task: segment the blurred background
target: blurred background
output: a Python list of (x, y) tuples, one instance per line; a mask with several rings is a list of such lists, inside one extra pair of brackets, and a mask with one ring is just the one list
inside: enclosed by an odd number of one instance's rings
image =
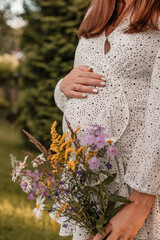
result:
[(10, 153), (16, 155), (19, 160), (23, 160), (24, 156), (23, 150), (26, 151), (33, 150), (27, 139), (22, 132), (22, 128), (31, 133), (35, 138), (43, 143), (48, 149), (50, 142), (50, 129), (52, 122), (56, 120), (58, 123), (58, 132), (62, 132), (61, 124), (62, 118), (62, 114), (55, 104), (53, 96), (54, 90), (56, 83), (72, 69), (75, 51), (78, 41), (77, 32), (90, 1), (89, 0), (0, 0), (0, 240), (69, 240), (72, 238), (58, 237), (59, 225), (54, 232), (52, 220), (48, 217), (48, 213), (44, 213), (42, 220), (37, 220), (33, 215), (34, 201), (30, 202), (17, 184), (12, 183), (11, 179), (11, 175)]

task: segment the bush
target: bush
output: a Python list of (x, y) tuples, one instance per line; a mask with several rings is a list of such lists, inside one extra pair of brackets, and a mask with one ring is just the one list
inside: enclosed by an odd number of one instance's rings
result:
[(19, 61), (12, 55), (8, 54), (4, 54), (0, 56), (0, 86), (8, 86), (8, 84), (10, 84), (13, 80), (15, 72), (16, 73), (18, 65), (19, 65)]
[(28, 25), (24, 28), (21, 45), (25, 53), (25, 57), (20, 66), (20, 78), (19, 82), (20, 92), (19, 99), (15, 107), (15, 111), (18, 117), (17, 123), (23, 128), (30, 132), (33, 135), (40, 141), (46, 145), (49, 145), (50, 141), (50, 128), (53, 121), (57, 119), (59, 132), (61, 132), (61, 128), (62, 114), (54, 102), (54, 90), (56, 83), (72, 69), (75, 50), (78, 40), (77, 34), (78, 32), (78, 28), (85, 13), (86, 8), (90, 1), (76, 0), (60, 0), (56, 1), (48, 0), (34, 0), (33, 2), (37, 5), (37, 10), (33, 11), (27, 6), (25, 7), (26, 13), (22, 16), (28, 21)]

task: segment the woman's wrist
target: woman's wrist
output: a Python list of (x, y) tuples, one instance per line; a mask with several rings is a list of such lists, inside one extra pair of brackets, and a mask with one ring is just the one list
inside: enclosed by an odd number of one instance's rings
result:
[(133, 189), (133, 190), (129, 198), (129, 200), (130, 200), (136, 205), (139, 207), (144, 208), (147, 210), (150, 210), (151, 206), (152, 207), (155, 196), (154, 195), (150, 195), (145, 193), (139, 192), (138, 191)]

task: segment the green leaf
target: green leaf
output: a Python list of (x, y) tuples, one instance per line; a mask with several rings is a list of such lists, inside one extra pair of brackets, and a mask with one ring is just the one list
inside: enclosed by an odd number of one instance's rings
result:
[(131, 203), (131, 201), (126, 198), (122, 196), (114, 195), (113, 195), (109, 197), (109, 200), (112, 202), (118, 202)]
[(99, 173), (102, 174), (106, 175), (107, 176), (115, 176), (108, 171), (100, 170)]
[(102, 184), (103, 186), (108, 185), (115, 180), (116, 176), (116, 174), (112, 174), (114, 175), (110, 176), (104, 180), (103, 179)]
[(93, 193), (97, 195), (99, 197), (100, 197), (100, 193), (97, 191), (95, 187), (87, 186), (86, 186), (84, 190), (84, 191), (88, 191)]
[(108, 200), (109, 194), (109, 192), (107, 186), (102, 184), (102, 189), (105, 194), (105, 195)]

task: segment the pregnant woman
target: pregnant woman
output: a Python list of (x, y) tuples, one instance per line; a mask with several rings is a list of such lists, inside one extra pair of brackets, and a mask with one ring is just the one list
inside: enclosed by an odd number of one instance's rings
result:
[[(107, 134), (114, 138), (115, 144), (119, 151), (116, 161), (112, 160), (113, 172), (118, 171), (116, 182), (111, 187), (110, 191), (115, 192), (132, 200), (131, 204), (127, 205), (114, 216), (104, 229), (104, 236), (109, 235), (106, 240), (160, 240), (160, 34), (159, 30), (160, 24), (160, 0), (93, 0), (81, 25), (79, 31), (79, 43), (75, 54), (74, 69), (66, 76), (57, 83), (54, 95), (57, 106), (64, 112), (63, 127), (63, 132), (69, 132), (65, 119), (65, 115), (70, 122), (73, 129), (82, 126), (78, 133), (80, 138), (90, 123), (105, 126)], [(65, 236), (73, 235), (73, 240), (101, 240), (104, 238), (99, 234), (92, 236), (87, 236), (85, 232), (73, 223), (68, 224), (66, 229), (62, 217), (60, 235)], [(101, 163), (102, 169), (105, 161)]]

